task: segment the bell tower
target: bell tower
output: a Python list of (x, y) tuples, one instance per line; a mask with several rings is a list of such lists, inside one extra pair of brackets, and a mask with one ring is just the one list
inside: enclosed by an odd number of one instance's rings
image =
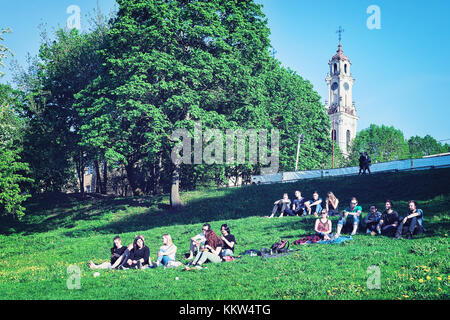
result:
[(329, 72), (325, 80), (328, 87), (328, 99), (325, 104), (329, 116), (332, 124), (332, 129), (331, 136), (335, 141), (346, 158), (350, 151), (350, 143), (355, 138), (357, 125), (356, 106), (352, 99), (352, 90), (354, 82), (351, 72), (351, 63), (349, 59), (342, 50), (341, 37), (343, 30), (339, 26), (339, 42), (338, 49), (336, 53), (329, 62)]

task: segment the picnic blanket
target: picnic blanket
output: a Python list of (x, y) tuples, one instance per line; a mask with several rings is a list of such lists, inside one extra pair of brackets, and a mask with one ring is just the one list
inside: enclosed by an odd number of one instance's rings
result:
[(327, 240), (323, 240), (318, 236), (313, 235), (315, 236), (307, 236), (299, 239), (293, 242), (294, 245), (314, 244), (318, 243), (319, 244), (338, 244), (347, 241), (352, 240), (352, 236), (340, 236), (339, 238), (335, 239)]

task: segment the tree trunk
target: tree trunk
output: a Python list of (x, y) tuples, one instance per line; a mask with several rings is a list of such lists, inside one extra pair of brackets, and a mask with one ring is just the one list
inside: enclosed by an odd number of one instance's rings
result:
[(142, 194), (142, 192), (138, 185), (135, 173), (134, 163), (133, 163), (130, 161), (128, 161), (128, 163), (125, 167), (127, 174), (128, 181), (132, 192), (133, 196), (141, 196)]
[(180, 166), (179, 164), (175, 164), (175, 168), (173, 169), (172, 176), (172, 182), (170, 196), (170, 202), (171, 208), (176, 209), (181, 208), (183, 205), (179, 193), (179, 187), (180, 179), (179, 174)]
[(108, 168), (107, 163), (105, 159), (103, 159), (103, 187), (102, 194), (107, 194), (107, 190), (108, 174)]
[(102, 185), (100, 171), (99, 161), (97, 160), (95, 160), (94, 163), (96, 175), (95, 184), (95, 192), (97, 193), (101, 193)]

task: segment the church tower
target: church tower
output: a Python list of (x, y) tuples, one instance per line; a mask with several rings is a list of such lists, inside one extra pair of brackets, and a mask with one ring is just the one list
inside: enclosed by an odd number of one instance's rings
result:
[(339, 32), (339, 43), (337, 52), (328, 63), (330, 68), (326, 78), (326, 82), (328, 87), (328, 101), (326, 101), (325, 106), (330, 117), (332, 128), (331, 136), (335, 141), (346, 158), (350, 151), (349, 149), (351, 141), (355, 138), (358, 118), (356, 115), (356, 109), (355, 104), (352, 100), (352, 90), (354, 82), (351, 72), (351, 63), (349, 59), (343, 52), (341, 42), (341, 34), (343, 31), (340, 27)]

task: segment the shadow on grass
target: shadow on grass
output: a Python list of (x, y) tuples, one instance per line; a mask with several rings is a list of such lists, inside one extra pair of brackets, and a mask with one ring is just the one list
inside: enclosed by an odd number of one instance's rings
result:
[[(429, 234), (442, 233), (449, 229), (450, 188), (448, 183), (450, 176), (450, 168), (423, 171), (394, 173), (383, 173), (364, 176), (355, 176), (309, 180), (292, 183), (250, 186), (235, 188), (214, 189), (198, 192), (204, 197), (197, 197), (186, 201), (186, 206), (178, 211), (171, 211), (168, 206), (167, 195), (119, 198), (109, 197), (80, 199), (78, 195), (42, 195), (33, 199), (27, 203), (28, 214), (22, 223), (2, 224), (5, 228), (14, 228), (15, 232), (22, 232), (26, 234), (44, 232), (62, 228), (68, 229), (65, 235), (74, 237), (91, 234), (111, 234), (141, 231), (153, 228), (176, 225), (195, 224), (220, 220), (237, 219), (252, 216), (265, 216), (270, 214), (274, 201), (281, 198), (283, 193), (288, 192), (291, 198), (295, 190), (301, 190), (303, 197), (310, 199), (316, 189), (324, 200), (328, 191), (333, 191), (340, 200), (340, 209), (344, 209), (351, 197), (356, 196), (365, 213), (370, 204), (376, 204), (381, 212), (384, 208), (384, 201), (389, 198), (393, 201), (399, 214), (403, 215), (407, 209), (407, 201), (413, 199), (418, 201), (425, 214), (425, 222)], [(295, 229), (309, 230), (313, 228), (313, 219), (305, 219), (294, 223), (280, 225), (280, 234)], [(91, 224), (71, 230), (79, 220), (94, 221)], [(115, 214), (116, 218), (104, 217), (109, 213)], [(333, 228), (337, 225), (333, 219)]]

